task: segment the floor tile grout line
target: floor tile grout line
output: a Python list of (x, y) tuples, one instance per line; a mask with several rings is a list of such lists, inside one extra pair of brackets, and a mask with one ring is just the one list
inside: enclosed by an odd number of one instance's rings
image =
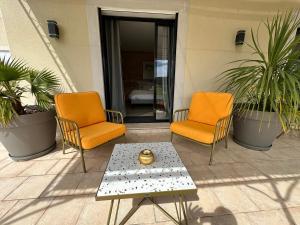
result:
[(85, 201), (83, 205), (83, 206), (78, 214), (78, 215), (74, 224), (75, 225), (77, 225), (80, 217), (82, 213), (87, 206), (88, 205), (87, 200), (86, 198)]
[(50, 208), (50, 206), (54, 200), (55, 198), (56, 197), (52, 197), (52, 199), (47, 206), (43, 211), (43, 212), (40, 216), (35, 223), (35, 225), (38, 224), (41, 219), (44, 215), (46, 211)]
[[(7, 215), (17, 204), (20, 200), (8, 200), (11, 201), (15, 201), (15, 202), (12, 206), (7, 212), (2, 215), (2, 217), (0, 217), (0, 222), (1, 220), (1, 219), (5, 217), (5, 215)], [(2, 199), (0, 202), (3, 201)]]
[(16, 185), (18, 186), (13, 189), (15, 190), (12, 190), (6, 195), (5, 196), (2, 200), (6, 200), (6, 198), (16, 190), (24, 183), (25, 183), (25, 181), (29, 180), (30, 177), (27, 177), (27, 178), (23, 180), (20, 184)]

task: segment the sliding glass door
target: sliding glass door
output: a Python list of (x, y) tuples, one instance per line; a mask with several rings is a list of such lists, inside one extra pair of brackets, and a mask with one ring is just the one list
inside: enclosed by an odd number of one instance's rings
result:
[[(121, 111), (124, 116), (125, 122), (151, 122), (172, 121), (174, 87), (175, 65), (176, 42), (177, 22), (177, 14), (175, 19), (140, 18), (136, 17), (129, 17), (102, 15), (99, 8), (99, 20), (101, 40), (102, 60), (105, 94), (106, 108)], [(136, 38), (139, 33), (143, 34)]]
[(171, 120), (172, 116), (173, 104), (174, 84), (175, 66), (175, 58), (176, 36), (175, 21), (173, 22), (164, 23), (162, 22), (156, 22), (156, 40), (155, 63), (154, 62), (155, 70), (155, 79), (154, 104), (155, 120)]

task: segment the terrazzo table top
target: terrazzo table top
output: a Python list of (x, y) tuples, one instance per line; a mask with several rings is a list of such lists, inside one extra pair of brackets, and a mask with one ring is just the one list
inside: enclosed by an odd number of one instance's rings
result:
[[(184, 193), (190, 191), (195, 191), (196, 187), (193, 181), (171, 142), (160, 142), (158, 143), (145, 143), (123, 144), (116, 144), (113, 151), (100, 185), (96, 194), (96, 200), (103, 200), (123, 198), (156, 196), (166, 194), (173, 194), (176, 192)], [(155, 156), (155, 161), (153, 164), (145, 166), (140, 164), (138, 160), (139, 152), (145, 149), (151, 149)]]

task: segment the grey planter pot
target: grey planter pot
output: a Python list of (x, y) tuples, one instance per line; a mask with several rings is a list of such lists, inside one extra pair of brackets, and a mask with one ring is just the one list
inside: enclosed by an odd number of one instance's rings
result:
[(241, 117), (236, 114), (233, 117), (233, 140), (240, 145), (249, 149), (256, 150), (269, 150), (272, 146), (272, 144), (275, 139), (282, 131), (282, 127), (277, 114), (273, 112), (265, 112), (263, 120), (261, 120), (262, 116), (262, 111), (253, 111), (253, 112)]
[(50, 152), (56, 147), (56, 143), (55, 139), (56, 135), (56, 130), (55, 111), (49, 111), (45, 112), (38, 112), (36, 113), (18, 116), (9, 126), (4, 128), (0, 126), (0, 140), (9, 153), (9, 155), (12, 159), (17, 161), (24, 160), (28, 160), (42, 156)]

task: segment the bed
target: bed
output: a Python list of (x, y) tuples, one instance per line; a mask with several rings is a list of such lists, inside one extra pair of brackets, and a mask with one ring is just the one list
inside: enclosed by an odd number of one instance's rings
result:
[(154, 90), (147, 90), (135, 89), (130, 92), (129, 96), (128, 96), (131, 103), (132, 104), (153, 104), (154, 102)]

